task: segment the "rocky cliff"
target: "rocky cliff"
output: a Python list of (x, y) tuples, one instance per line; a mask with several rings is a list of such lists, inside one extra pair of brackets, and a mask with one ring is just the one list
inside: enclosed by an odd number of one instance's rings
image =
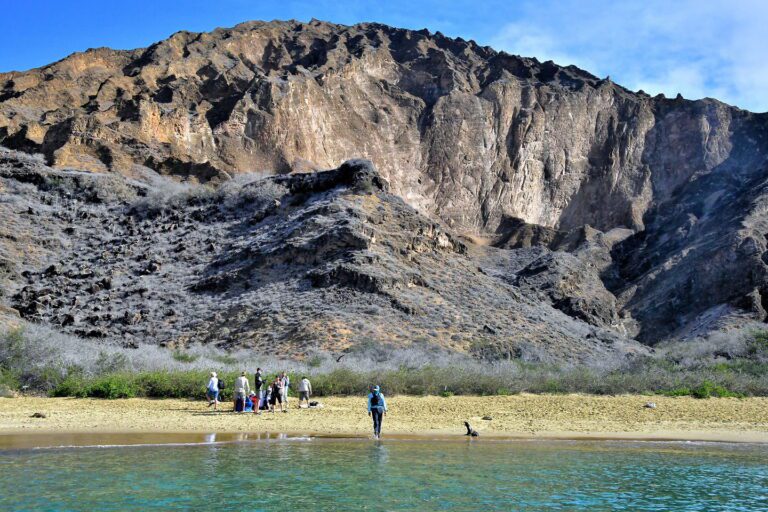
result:
[(484, 261), (508, 265), (499, 277), (522, 293), (547, 302), (572, 317), (651, 344), (671, 337), (692, 336), (766, 317), (767, 295), (765, 179), (768, 175), (768, 118), (710, 100), (666, 99), (633, 92), (581, 70), (494, 51), (470, 41), (373, 24), (342, 26), (318, 22), (252, 22), (203, 34), (180, 32), (143, 50), (89, 50), (36, 70), (0, 74), (0, 145), (45, 156), (47, 165), (141, 178), (148, 168), (186, 180), (222, 183), (243, 172), (291, 173), (333, 168), (353, 156), (371, 160), (391, 189), (416, 211), (453, 232), (498, 245), (498, 253), (487, 249)]
[(3, 192), (0, 210), (6, 222), (0, 234), (1, 300), (27, 320), (50, 323), (71, 334), (134, 347), (141, 343), (158, 343), (176, 348), (195, 343), (211, 343), (223, 348), (252, 348), (268, 353), (296, 356), (322, 350), (338, 353), (377, 345), (439, 347), (490, 359), (505, 358), (564, 361), (610, 361), (646, 352), (644, 347), (606, 328), (553, 307), (548, 300), (525, 292), (506, 279), (507, 266), (491, 260), (503, 250), (468, 246), (462, 239), (388, 192), (388, 185), (368, 161), (349, 161), (336, 170), (315, 173), (284, 175), (213, 189), (181, 189), (158, 195), (156, 187), (114, 176), (52, 170), (34, 159), (0, 150), (0, 182)]

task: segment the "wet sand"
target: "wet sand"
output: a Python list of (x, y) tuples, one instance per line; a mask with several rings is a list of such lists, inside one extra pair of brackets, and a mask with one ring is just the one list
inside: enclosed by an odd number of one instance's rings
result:
[[(611, 439), (688, 440), (744, 442), (768, 442), (768, 398), (728, 398), (701, 400), (688, 397), (555, 395), (523, 395), (478, 397), (425, 397), (395, 396), (387, 398), (390, 411), (384, 421), (384, 434), (396, 438), (429, 437), (442, 439), (459, 438), (464, 434), (463, 420), (468, 420), (481, 435), (479, 439)], [(89, 444), (119, 444), (131, 438), (141, 442), (200, 442), (204, 433), (219, 433), (217, 440), (239, 440), (263, 437), (279, 433), (295, 435), (367, 437), (372, 427), (365, 411), (365, 399), (358, 397), (337, 397), (317, 398), (325, 406), (320, 409), (296, 409), (297, 399), (290, 399), (290, 413), (237, 414), (230, 412), (231, 404), (222, 404), (216, 413), (202, 401), (133, 399), (114, 400), (20, 397), (0, 399), (0, 447), (42, 446), (69, 444), (83, 444), (88, 437), (66, 435), (78, 433), (91, 433)], [(31, 418), (34, 412), (44, 413), (47, 418)], [(644, 408), (646, 402), (655, 402), (656, 409)], [(121, 437), (118, 433), (131, 433), (135, 435)]]

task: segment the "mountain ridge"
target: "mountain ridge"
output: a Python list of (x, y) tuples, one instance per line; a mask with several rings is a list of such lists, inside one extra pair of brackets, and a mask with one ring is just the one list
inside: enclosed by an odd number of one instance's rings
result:
[(577, 68), (504, 53), (458, 38), (371, 23), (346, 26), (317, 21), (249, 22), (200, 34), (182, 31), (140, 50), (94, 49), (33, 70), (0, 74), (0, 144), (14, 150), (43, 154), (48, 165), (140, 179), (154, 171), (186, 181), (224, 185), (241, 173), (292, 174), (334, 169), (351, 158), (368, 158), (397, 197), (454, 233), (487, 239), (501, 252), (483, 258), (508, 263), (506, 282), (576, 318), (651, 345), (669, 339), (689, 338), (766, 319), (768, 306), (768, 222), (763, 206), (768, 164), (768, 115), (748, 112), (712, 99), (689, 100), (636, 93)]

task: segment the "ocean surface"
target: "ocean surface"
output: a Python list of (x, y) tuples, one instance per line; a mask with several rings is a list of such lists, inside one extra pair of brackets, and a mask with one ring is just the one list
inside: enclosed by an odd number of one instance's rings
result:
[(38, 510), (205, 510), (218, 511), (241, 510), (460, 510), (719, 511), (768, 510), (768, 446), (706, 443), (583, 441), (501, 441), (351, 440), (314, 438), (270, 439), (221, 442), (212, 434), (201, 442), (157, 445), (59, 447), (39, 449), (5, 449), (0, 452), (0, 511)]

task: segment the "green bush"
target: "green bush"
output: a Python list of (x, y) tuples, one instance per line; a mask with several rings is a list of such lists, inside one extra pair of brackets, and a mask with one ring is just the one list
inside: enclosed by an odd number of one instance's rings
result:
[(691, 396), (692, 392), (690, 388), (686, 387), (681, 387), (668, 390), (663, 390), (658, 393), (665, 396), (675, 397), (678, 396)]
[(173, 359), (180, 362), (187, 363), (191, 363), (197, 360), (199, 356), (197, 356), (180, 351), (174, 351), (172, 355)]
[(372, 380), (364, 375), (353, 371), (347, 368), (341, 368), (326, 374), (317, 375), (311, 377), (313, 390), (313, 394), (317, 396), (342, 395), (349, 395), (358, 394), (366, 392)]
[(0, 366), (6, 369), (18, 369), (24, 366), (26, 349), (26, 340), (23, 328), (19, 327), (5, 331), (0, 342), (3, 347), (3, 358), (0, 362)]
[(562, 382), (555, 379), (550, 379), (546, 381), (541, 389), (542, 392), (547, 393), (564, 393), (565, 391)]
[(0, 397), (9, 397), (13, 396), (15, 392), (19, 390), (20, 386), (18, 377), (15, 373), (0, 367)]
[(747, 354), (751, 357), (755, 357), (768, 356), (768, 331), (762, 330), (753, 332), (752, 339), (747, 345)]
[(0, 386), (3, 386), (11, 390), (19, 390), (20, 386), (18, 375), (10, 370), (5, 369), (0, 367)]
[(83, 398), (89, 396), (89, 386), (84, 377), (80, 374), (74, 372), (69, 374), (55, 387), (51, 390), (50, 395), (56, 397), (72, 397)]
[(701, 399), (713, 397), (734, 397), (741, 398), (746, 395), (743, 393), (731, 391), (725, 387), (708, 380), (704, 380), (701, 384), (693, 388), (684, 386), (666, 390), (660, 391), (659, 394), (672, 397), (681, 396), (690, 396)]
[(717, 385), (710, 381), (704, 380), (701, 385), (693, 389), (691, 393), (692, 396), (699, 399), (714, 397), (736, 397), (740, 398), (744, 396), (743, 394), (730, 391), (723, 386)]
[(132, 398), (138, 396), (138, 390), (135, 379), (135, 376), (123, 373), (111, 374), (96, 378), (89, 386), (87, 390), (88, 396), (96, 398), (112, 399), (125, 398)]
[[(207, 373), (198, 371), (190, 371), (188, 372), (146, 372), (137, 375), (139, 386), (140, 396), (155, 398), (197, 398), (202, 397), (205, 393), (205, 387), (209, 378)], [(234, 381), (234, 377), (229, 380), (230, 386)], [(231, 388), (228, 394), (231, 395)], [(220, 378), (224, 379), (224, 375)]]
[(449, 398), (454, 396), (454, 393), (451, 391), (446, 390), (441, 392), (438, 395), (444, 398)]
[(224, 365), (233, 366), (240, 361), (235, 357), (227, 354), (223, 354), (221, 355), (213, 356), (212, 359)]

